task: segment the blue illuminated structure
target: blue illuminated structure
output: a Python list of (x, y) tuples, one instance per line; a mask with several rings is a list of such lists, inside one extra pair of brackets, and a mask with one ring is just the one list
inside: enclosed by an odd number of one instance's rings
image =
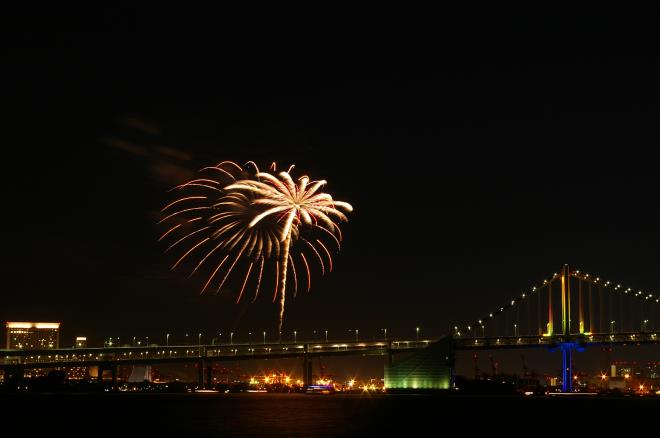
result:
[(575, 342), (563, 342), (558, 345), (562, 353), (562, 392), (566, 393), (569, 392), (573, 392), (573, 384), (572, 361), (572, 351), (575, 349), (580, 352), (584, 352), (584, 348)]

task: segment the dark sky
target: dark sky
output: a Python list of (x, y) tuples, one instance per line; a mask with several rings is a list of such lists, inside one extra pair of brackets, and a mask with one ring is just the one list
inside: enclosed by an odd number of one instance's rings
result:
[(385, 326), (393, 336), (413, 337), (416, 325), (427, 335), (436, 335), (494, 309), (567, 263), (634, 287), (657, 291), (660, 242), (658, 196), (658, 51), (645, 49), (645, 36), (631, 37), (628, 29), (644, 30), (652, 21), (611, 11), (554, 11), (538, 9), (504, 20), (474, 11), (469, 15), (443, 17), (438, 33), (328, 33), (248, 29), (201, 33), (184, 31), (38, 34), (20, 33), (3, 35), (3, 169), (2, 298), (0, 320), (62, 320), (64, 340), (86, 334), (94, 345), (107, 336), (148, 336), (162, 343), (166, 334), (237, 332), (237, 336), (276, 330), (278, 308), (267, 299), (235, 305), (231, 296), (202, 296), (183, 271), (168, 272), (172, 260), (158, 243), (157, 212), (169, 198), (166, 191), (202, 167), (224, 160), (295, 163), (296, 169), (329, 181), (327, 191), (356, 207), (343, 229), (345, 240), (332, 275), (315, 279), (312, 293), (288, 302), (284, 332), (330, 329), (330, 337), (348, 336), (347, 328), (358, 328), (362, 337), (374, 337)]

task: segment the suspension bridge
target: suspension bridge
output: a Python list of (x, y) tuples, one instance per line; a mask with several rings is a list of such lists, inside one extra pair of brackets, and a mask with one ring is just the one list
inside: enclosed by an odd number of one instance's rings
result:
[[(455, 366), (455, 350), (543, 348), (562, 352), (562, 388), (564, 392), (572, 392), (572, 352), (599, 345), (626, 345), (657, 344), (660, 340), (660, 296), (623, 286), (565, 265), (561, 269), (528, 290), (515, 296), (503, 305), (463, 326), (454, 326), (450, 333), (438, 339), (383, 339), (371, 341), (306, 341), (282, 343), (233, 343), (222, 345), (198, 345), (48, 349), (44, 350), (0, 350), (0, 367), (6, 376), (22, 376), (26, 368), (98, 366), (100, 379), (104, 368), (110, 371), (115, 382), (118, 366), (166, 363), (194, 363), (198, 366), (200, 388), (211, 381), (210, 373), (214, 362), (257, 359), (302, 358), (304, 382), (311, 383), (311, 359), (316, 356), (383, 355), (387, 357), (385, 368), (385, 388), (446, 389), (451, 388)], [(402, 360), (394, 361), (394, 355), (408, 352)]]
[(562, 354), (562, 391), (572, 392), (572, 356), (574, 351), (583, 351), (590, 346), (603, 345), (654, 344), (659, 341), (660, 315), (660, 296), (634, 289), (564, 265), (562, 269), (493, 311), (462, 327), (455, 326), (452, 335), (452, 348), (470, 350), (509, 348), (547, 348), (551, 350), (559, 349)]

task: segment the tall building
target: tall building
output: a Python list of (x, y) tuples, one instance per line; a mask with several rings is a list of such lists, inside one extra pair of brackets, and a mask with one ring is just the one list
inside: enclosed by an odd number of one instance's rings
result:
[(59, 348), (59, 333), (60, 323), (28, 322), (6, 322), (6, 349), (48, 349)]

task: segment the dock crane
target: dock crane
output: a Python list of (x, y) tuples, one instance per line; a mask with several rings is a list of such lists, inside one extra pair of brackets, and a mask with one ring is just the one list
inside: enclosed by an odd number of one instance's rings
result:
[(523, 371), (523, 377), (525, 377), (529, 376), (529, 374), (525, 359), (525, 357), (522, 353), (521, 355)]
[(497, 374), (499, 364), (498, 363), (494, 361), (493, 354), (489, 355), (490, 363), (491, 365), (492, 375), (494, 378)]
[(479, 378), (478, 356), (478, 355), (476, 352), (473, 354), (474, 372), (474, 376), (475, 380), (478, 380)]

